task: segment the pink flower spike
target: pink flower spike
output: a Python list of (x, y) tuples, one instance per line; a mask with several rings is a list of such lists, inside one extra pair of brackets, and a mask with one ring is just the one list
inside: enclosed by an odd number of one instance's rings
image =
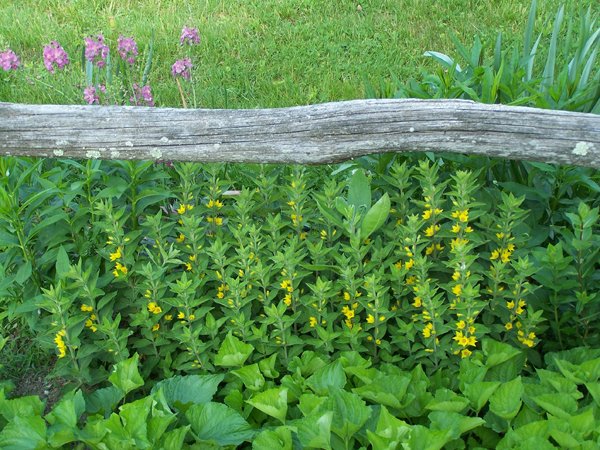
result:
[(0, 67), (5, 71), (16, 70), (20, 66), (20, 62), (19, 57), (11, 50), (9, 49), (3, 52), (0, 52)]
[(182, 45), (186, 44), (192, 45), (200, 43), (200, 39), (199, 32), (197, 28), (192, 28), (184, 26), (180, 38), (180, 44)]
[(84, 89), (84, 99), (87, 103), (91, 105), (94, 104), (99, 104), (99, 96), (97, 95), (96, 90), (94, 86), (89, 86)]
[(155, 106), (154, 100), (151, 91), (151, 87), (148, 85), (141, 87), (136, 83), (134, 83), (133, 86), (134, 95), (130, 99), (130, 104), (138, 106), (148, 106), (152, 107)]
[(122, 35), (120, 35), (118, 39), (118, 51), (122, 59), (132, 65), (135, 63), (135, 59), (138, 54), (138, 48), (136, 43), (133, 37), (127, 38)]
[(90, 37), (85, 38), (85, 58), (89, 61), (93, 63), (98, 67), (101, 68), (105, 66), (109, 51), (109, 47), (104, 43), (104, 38), (102, 34), (98, 34), (97, 39)]
[(69, 64), (69, 59), (67, 53), (57, 41), (51, 41), (49, 45), (44, 46), (43, 53), (44, 64), (47, 70), (52, 73), (55, 73), (55, 68), (62, 69)]
[(172, 70), (171, 71), (173, 76), (176, 77), (180, 76), (187, 80), (189, 80), (191, 76), (190, 70), (193, 66), (190, 58), (186, 58), (181, 60), (177, 60), (172, 66)]

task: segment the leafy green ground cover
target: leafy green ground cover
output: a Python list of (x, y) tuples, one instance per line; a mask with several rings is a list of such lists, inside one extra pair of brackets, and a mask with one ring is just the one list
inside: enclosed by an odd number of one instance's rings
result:
[[(451, 155), (368, 156), (346, 164), (317, 167), (98, 161), (64, 161), (0, 158), (0, 345), (2, 378), (12, 378), (0, 386), (0, 447), (5, 448), (334, 448), (451, 448), (598, 448), (600, 444), (600, 266), (600, 173), (589, 169)], [(6, 40), (22, 60), (18, 70), (0, 71), (0, 99), (10, 101), (83, 103), (83, 88), (91, 102), (130, 104), (131, 82), (149, 81), (159, 106), (273, 106), (366, 96), (452, 97), (592, 112), (600, 107), (600, 74), (595, 62), (600, 46), (596, 9), (549, 10), (549, 1), (535, 14), (517, 9), (520, 33), (510, 18), (514, 3), (499, 2), (497, 15), (484, 14), (484, 3), (460, 10), (453, 2), (440, 2), (432, 12), (416, 1), (410, 13), (384, 2), (372, 4), (278, 2), (268, 8), (264, 3), (144, 3), (129, 16), (113, 2), (47, 2), (11, 4), (2, 4), (5, 35), (0, 35), (0, 64), (12, 58), (1, 48)], [(407, 33), (431, 40), (469, 16), (488, 26), (469, 47), (472, 32), (465, 23), (457, 30), (462, 42), (441, 37), (440, 47), (415, 49), (412, 58), (433, 48), (424, 74), (404, 84), (403, 76), (416, 76), (416, 65), (390, 43), (378, 50), (385, 24), (395, 40)], [(16, 366), (46, 360), (56, 358), (52, 375), (68, 381), (61, 401), (46, 406), (38, 396), (16, 397), (13, 383), (23, 372)], [(79, 60), (81, 33), (105, 31), (113, 56), (104, 67)], [(44, 69), (38, 52), (50, 34), (62, 42), (72, 62), (52, 75)], [(133, 67), (119, 60), (115, 47), (119, 32), (135, 34), (141, 49)], [(201, 45), (176, 46), (178, 30), (185, 24), (203, 27)], [(188, 55), (195, 64), (189, 80), (183, 63), (173, 78), (171, 63)], [(148, 11), (162, 11), (151, 39)], [(20, 35), (14, 25), (27, 18), (31, 33)], [(442, 22), (414, 29), (413, 17)], [(19, 358), (13, 354), (33, 340), (38, 344)], [(277, 49), (281, 65), (261, 62), (267, 61)], [(299, 47), (287, 43), (286, 37), (303, 37)], [(53, 13), (47, 22), (38, 17), (45, 7)], [(496, 19), (507, 33), (497, 39)], [(389, 64), (397, 58), (405, 63), (395, 71)], [(55, 29), (68, 16), (70, 25)]]

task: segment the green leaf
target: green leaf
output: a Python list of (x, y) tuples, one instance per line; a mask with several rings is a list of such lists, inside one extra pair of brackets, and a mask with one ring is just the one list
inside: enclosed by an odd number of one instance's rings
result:
[(371, 410), (361, 398), (357, 395), (340, 389), (331, 388), (327, 406), (329, 410), (333, 411), (332, 431), (343, 440), (349, 440), (365, 423), (369, 418), (371, 414)]
[(577, 411), (577, 402), (571, 395), (562, 393), (553, 393), (551, 394), (544, 394), (532, 397), (531, 399), (539, 406), (554, 416), (564, 420), (569, 420), (573, 414)]
[(328, 411), (321, 414), (314, 414), (299, 420), (294, 423), (297, 428), (298, 439), (304, 448), (330, 449), (331, 431), (332, 422), (334, 413), (332, 411)]
[(123, 391), (117, 387), (113, 386), (99, 389), (89, 394), (87, 394), (85, 398), (86, 402), (86, 412), (89, 414), (93, 414), (102, 413), (104, 416), (113, 411), (118, 403), (123, 399), (124, 395)]
[(152, 389), (152, 393), (156, 392), (161, 389), (169, 406), (182, 410), (188, 409), (183, 405), (206, 403), (211, 401), (218, 388), (219, 383), (223, 380), (224, 375), (221, 374), (217, 375), (198, 375), (176, 376), (158, 382)]
[(463, 392), (470, 402), (473, 409), (478, 413), (488, 401), (490, 397), (502, 383), (493, 381), (488, 382), (484, 381), (480, 381), (465, 385)]
[(185, 425), (187, 426), (174, 429), (163, 434), (160, 441), (158, 448), (165, 449), (182, 449), (187, 434), (190, 428), (190, 425)]
[(371, 207), (371, 192), (369, 180), (362, 169), (356, 169), (353, 174), (349, 182), (348, 197), (348, 204), (353, 205), (357, 213), (362, 209), (367, 210)]
[(442, 430), (431, 430), (421, 425), (417, 425), (412, 427), (410, 439), (408, 441), (408, 448), (412, 450), (441, 450), (451, 439), (449, 436), (450, 432)]
[(70, 263), (68, 255), (66, 251), (63, 246), (60, 246), (57, 252), (56, 261), (56, 272), (59, 278), (64, 277), (70, 270)]
[(292, 435), (289, 427), (281, 426), (273, 430), (265, 430), (256, 436), (252, 443), (252, 450), (271, 450), (275, 449), (286, 450), (292, 450)]
[(215, 358), (215, 365), (225, 367), (234, 367), (243, 365), (253, 351), (254, 347), (241, 341), (236, 337), (235, 337), (230, 330), (222, 344)]
[(521, 399), (523, 392), (523, 385), (520, 377), (518, 377), (513, 380), (502, 384), (492, 395), (490, 398), (490, 410), (498, 416), (506, 420), (510, 420), (514, 418), (520, 410), (522, 403)]
[(126, 394), (135, 389), (144, 385), (144, 381), (140, 375), (138, 370), (139, 356), (136, 352), (134, 356), (126, 360), (120, 362), (116, 364), (111, 375), (108, 378), (112, 384)]
[(345, 386), (347, 379), (339, 359), (325, 366), (320, 368), (306, 380), (306, 384), (318, 395), (325, 395), (329, 392), (329, 388), (332, 387), (341, 389)]
[(287, 388), (278, 387), (266, 390), (255, 395), (246, 401), (247, 403), (268, 415), (280, 420), (284, 425), (288, 408), (287, 403), (287, 395), (288, 391)]
[(4, 417), (7, 421), (11, 421), (15, 417), (39, 416), (43, 413), (44, 405), (38, 396), (26, 396), (8, 400), (2, 395), (0, 398), (0, 415)]
[(469, 400), (461, 396), (448, 389), (441, 388), (436, 391), (434, 399), (426, 405), (426, 409), (435, 411), (456, 412), (462, 412), (469, 404)]
[(442, 411), (434, 411), (428, 415), (431, 422), (430, 428), (433, 430), (441, 430), (446, 432), (453, 439), (457, 439), (464, 433), (476, 428), (485, 423), (485, 419), (478, 417), (468, 417), (456, 412)]
[(254, 432), (249, 425), (239, 413), (225, 405), (217, 403), (210, 402), (208, 403), (192, 405), (188, 410), (185, 415), (189, 421), (195, 434), (199, 440), (215, 443), (222, 446), (231, 445), (239, 445), (243, 442), (252, 439)]
[(380, 412), (375, 432), (367, 430), (367, 436), (369, 439), (373, 446), (373, 450), (384, 450), (396, 448), (400, 448), (402, 442), (406, 441), (411, 429), (410, 425), (403, 421), (398, 419), (389, 413), (386, 407), (382, 405)]
[(409, 385), (411, 381), (410, 375), (406, 374), (405, 376), (395, 375), (386, 375), (380, 372), (373, 378), (371, 383), (352, 389), (353, 392), (365, 399), (369, 400), (374, 403), (379, 404), (398, 409), (403, 407), (403, 401)]
[(257, 391), (261, 390), (265, 383), (265, 379), (262, 374), (259, 368), (259, 364), (252, 364), (230, 372), (239, 378), (244, 383), (245, 387), (253, 391)]
[(77, 424), (81, 416), (85, 411), (85, 402), (81, 390), (68, 392), (56, 405), (51, 412), (45, 416), (46, 420), (52, 425), (48, 430), (49, 440), (50, 444), (56, 447), (60, 447), (68, 443), (76, 440), (75, 432), (77, 429)]
[(389, 215), (391, 205), (388, 193), (386, 192), (367, 212), (362, 222), (360, 230), (361, 230), (361, 239), (366, 239), (373, 233), (379, 229), (386, 221)]
[(279, 372), (275, 368), (277, 362), (277, 358), (278, 354), (274, 352), (269, 358), (261, 359), (258, 363), (260, 370), (265, 377), (270, 378), (275, 378), (279, 377)]
[(26, 262), (22, 264), (17, 272), (15, 277), (15, 281), (19, 284), (23, 285), (30, 277), (32, 273), (32, 266), (30, 262), (26, 260)]
[(37, 416), (22, 417), (16, 416), (13, 420), (8, 423), (0, 433), (0, 447), (4, 450), (33, 450), (47, 448), (46, 443), (46, 423), (41, 417)]

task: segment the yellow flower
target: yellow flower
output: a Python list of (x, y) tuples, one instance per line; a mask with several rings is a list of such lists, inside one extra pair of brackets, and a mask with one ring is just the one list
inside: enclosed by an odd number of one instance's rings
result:
[(458, 281), (460, 277), (460, 273), (459, 271), (455, 271), (452, 276), (452, 278), (454, 281)]
[(407, 285), (413, 285), (416, 281), (416, 276), (413, 275), (406, 278), (406, 281), (405, 281)]
[(67, 330), (63, 329), (56, 334), (54, 341), (56, 344), (59, 353), (58, 358), (62, 358), (66, 356), (66, 345), (63, 339), (64, 336), (66, 336), (66, 331)]
[(179, 209), (178, 207), (177, 212), (181, 215), (185, 213), (186, 211), (186, 206), (184, 204), (180, 204)]
[(147, 306), (148, 311), (154, 314), (159, 314), (162, 312), (162, 308), (159, 306), (154, 302), (149, 302)]
[(376, 339), (375, 341), (376, 345), (380, 345), (381, 344), (381, 340), (380, 339)]
[(223, 224), (223, 218), (221, 217), (216, 217), (214, 223), (218, 226), (222, 226)]
[(457, 219), (462, 222), (468, 222), (469, 218), (469, 214), (468, 209), (464, 210), (459, 210), (452, 213), (452, 217)]
[(185, 317), (185, 313), (181, 311), (180, 311), (177, 316), (178, 319), (184, 319)]
[(373, 315), (371, 314), (369, 314), (366, 319), (367, 323), (372, 324), (375, 322), (375, 319)]
[(122, 257), (121, 247), (118, 247), (114, 253), (110, 253), (109, 258), (110, 256), (110, 261), (114, 261)]
[(123, 274), (127, 274), (128, 272), (128, 271), (127, 267), (118, 262), (117, 262), (115, 267), (115, 271), (119, 271), (123, 273)]
[(469, 233), (473, 232), (473, 230), (471, 226), (467, 226), (465, 229), (466, 234), (467, 233)]
[(456, 224), (454, 224), (451, 229), (452, 232), (455, 233), (459, 233), (461, 229), (460, 225)]
[(456, 327), (460, 330), (461, 330), (465, 329), (466, 325), (465, 321), (463, 320), (462, 320), (457, 323), (456, 322)]
[(414, 299), (414, 302), (411, 304), (416, 308), (418, 308), (422, 306), (422, 301), (421, 297), (416, 296)]
[(515, 311), (516, 314), (519, 315), (523, 313), (524, 311), (524, 309), (520, 307), (518, 307)]
[(344, 306), (342, 309), (342, 313), (345, 315), (348, 320), (352, 319), (355, 315), (355, 311), (347, 306)]
[(424, 220), (427, 220), (431, 218), (433, 211), (434, 210), (428, 209), (423, 212), (422, 216)]
[(310, 318), (309, 316), (309, 323), (310, 327), (314, 327), (313, 328), (317, 325), (318, 321), (315, 316), (311, 316)]
[(149, 290), (146, 290), (144, 294), (144, 297), (147, 298), (151, 298), (152, 294), (153, 293)]
[(93, 311), (93, 307), (85, 304), (82, 304), (81, 307), (81, 311), (84, 312), (89, 312)]
[(188, 317), (188, 320), (191, 321), (195, 320), (195, 316), (194, 314), (190, 314)]
[(379, 321), (381, 322), (385, 321), (385, 315), (384, 317), (383, 315), (379, 317)]
[(460, 284), (456, 284), (452, 289), (453, 294), (457, 296), (460, 296), (462, 293), (462, 285)]
[(512, 301), (510, 301), (506, 303), (506, 307), (509, 309), (513, 309), (515, 306), (515, 302), (511, 300)]
[(504, 326), (507, 331), (511, 330), (513, 328), (513, 324), (510, 322), (509, 322), (504, 325), (506, 326)]
[(439, 231), (441, 227), (438, 225), (432, 225), (425, 229), (425, 235), (428, 237), (433, 237), (437, 231)]
[(176, 240), (178, 243), (182, 243), (185, 239), (185, 236), (184, 235), (180, 233), (178, 237), (177, 236)]
[(187, 262), (189, 263), (185, 263), (185, 266), (187, 271), (191, 271), (192, 270), (192, 266), (191, 263)]
[(472, 353), (468, 348), (467, 350), (466, 348), (461, 351), (461, 358), (466, 358), (472, 354)]
[(160, 327), (160, 324), (156, 323), (158, 324), (153, 325), (152, 328), (153, 333), (154, 331), (158, 331)]
[(467, 340), (467, 345), (470, 346), (476, 346), (476, 343), (477, 341), (475, 336), (469, 336), (469, 338)]
[(165, 320), (170, 321), (173, 319), (173, 318), (172, 314), (168, 314), (164, 316)]
[(289, 293), (285, 295), (284, 299), (284, 303), (288, 306), (290, 306), (292, 303), (292, 298), (290, 293)]
[(435, 248), (435, 244), (431, 244), (430, 246), (426, 247), (425, 251), (426, 255), (431, 255), (433, 252)]
[(409, 259), (407, 262), (406, 260), (405, 267), (408, 271), (409, 270), (413, 267), (414, 263), (414, 261), (413, 259)]
[(500, 256), (500, 250), (498, 249), (496, 249), (491, 252), (491, 254), (490, 259), (493, 260), (498, 259)]
[(426, 324), (422, 332), (422, 333), (425, 338), (429, 338), (433, 334), (433, 324), (430, 322)]

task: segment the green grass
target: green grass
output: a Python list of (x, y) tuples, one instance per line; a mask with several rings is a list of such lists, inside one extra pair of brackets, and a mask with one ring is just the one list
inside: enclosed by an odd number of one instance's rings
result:
[[(377, 84), (395, 75), (401, 80), (418, 76), (421, 68), (435, 66), (421, 55), (428, 49), (454, 54), (450, 33), (456, 33), (464, 42), (471, 42), (473, 35), (478, 34), (484, 39), (493, 39), (499, 30), (510, 40), (519, 39), (526, 23), (530, 0), (451, 0), (433, 1), (365, 0), (358, 9), (358, 2), (345, 0), (212, 0), (196, 1), (174, 0), (69, 0), (4, 0), (0, 6), (0, 50), (9, 46), (25, 60), (25, 69), (17, 77), (0, 73), (0, 101), (27, 103), (81, 103), (84, 78), (81, 68), (81, 48), (84, 36), (103, 32), (113, 48), (119, 33), (135, 36), (141, 49), (155, 36), (154, 64), (149, 79), (159, 106), (180, 106), (179, 94), (170, 73), (170, 66), (184, 51), (177, 45), (180, 31), (184, 24), (199, 27), (203, 39), (202, 44), (193, 49), (198, 106), (213, 108), (243, 108), (289, 106), (364, 97), (365, 79)], [(73, 62), (67, 72), (52, 76), (42, 67), (41, 46), (56, 39), (65, 47)], [(548, 22), (560, 2), (550, 0), (540, 2), (537, 29), (548, 32)], [(595, 0), (584, 0), (567, 4), (596, 5)]]

